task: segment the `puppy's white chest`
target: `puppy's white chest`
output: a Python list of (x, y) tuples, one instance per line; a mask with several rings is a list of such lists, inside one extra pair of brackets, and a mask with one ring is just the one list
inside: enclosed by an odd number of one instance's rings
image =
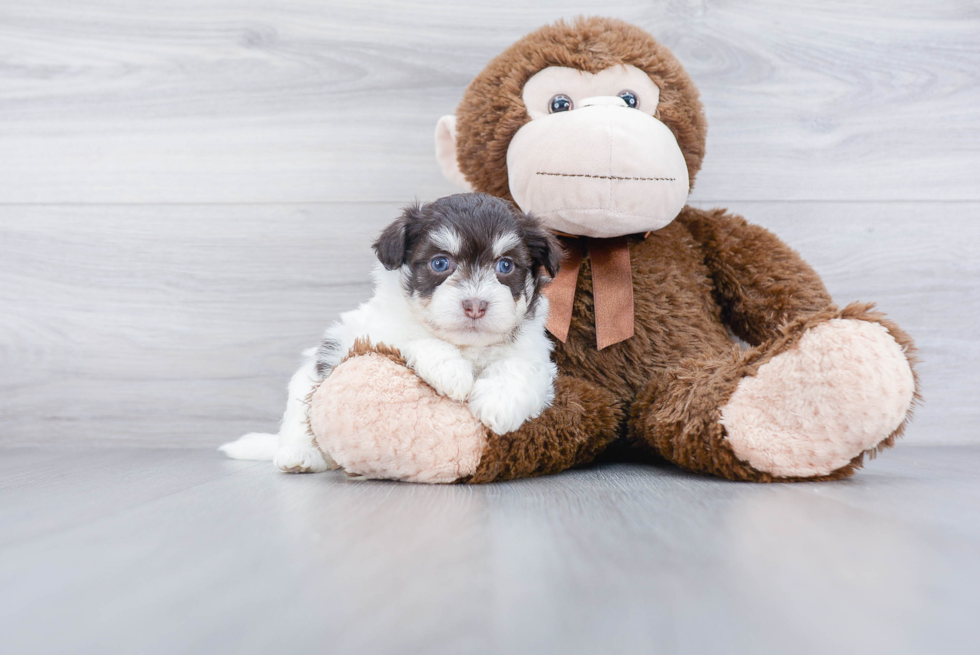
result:
[(474, 375), (479, 376), (480, 373), (501, 355), (498, 347), (492, 346), (487, 347), (466, 347), (459, 349), (463, 358), (472, 363), (474, 371)]

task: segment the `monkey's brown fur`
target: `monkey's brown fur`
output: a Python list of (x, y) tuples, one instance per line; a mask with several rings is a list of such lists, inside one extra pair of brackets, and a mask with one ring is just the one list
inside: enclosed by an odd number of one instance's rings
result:
[[(756, 470), (736, 457), (719, 422), (721, 411), (743, 377), (750, 376), (774, 356), (793, 348), (806, 330), (837, 317), (881, 323), (912, 360), (913, 342), (902, 330), (863, 304), (837, 310), (818, 275), (792, 250), (772, 234), (722, 210), (702, 211), (686, 207), (673, 223), (631, 243), (635, 313), (635, 336), (623, 342), (597, 351), (590, 265), (586, 259), (579, 276), (568, 342), (556, 344), (555, 360), (560, 370), (554, 406), (512, 434), (490, 435), (488, 448), (470, 482), (485, 482), (551, 473), (590, 461), (617, 438), (632, 441), (691, 471), (750, 481), (790, 480)], [(640, 29), (617, 20), (594, 18), (545, 27), (523, 38), (491, 62), (469, 86), (457, 112), (457, 157), (461, 170), (475, 189), (510, 199), (505, 156), (512, 137), (529, 120), (521, 96), (523, 85), (532, 75), (548, 66), (567, 66), (594, 73), (616, 64), (631, 64), (647, 72), (662, 91), (657, 117), (672, 130), (685, 156), (692, 185), (704, 154), (706, 125), (695, 86), (671, 53)], [(816, 480), (847, 477), (861, 466), (864, 452), (848, 464)], [(744, 352), (730, 340), (729, 331), (753, 346)], [(904, 424), (877, 447), (891, 446), (904, 429)]]

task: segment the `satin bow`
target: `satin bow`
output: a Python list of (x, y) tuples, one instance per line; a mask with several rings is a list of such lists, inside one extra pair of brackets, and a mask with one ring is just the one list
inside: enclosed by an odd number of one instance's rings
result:
[(582, 262), (587, 252), (591, 258), (597, 346), (599, 350), (630, 338), (634, 333), (634, 308), (631, 263), (627, 236), (610, 238), (562, 237), (566, 253), (557, 276), (543, 291), (551, 304), (546, 328), (562, 343), (566, 342), (569, 333), (579, 272)]

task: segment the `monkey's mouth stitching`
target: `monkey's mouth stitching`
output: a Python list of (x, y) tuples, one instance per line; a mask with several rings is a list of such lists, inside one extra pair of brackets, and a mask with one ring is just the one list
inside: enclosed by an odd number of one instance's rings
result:
[(676, 181), (676, 178), (658, 177), (629, 177), (583, 174), (574, 174), (560, 173), (542, 172), (540, 171), (535, 174), (546, 176), (577, 177), (600, 179), (639, 181)]

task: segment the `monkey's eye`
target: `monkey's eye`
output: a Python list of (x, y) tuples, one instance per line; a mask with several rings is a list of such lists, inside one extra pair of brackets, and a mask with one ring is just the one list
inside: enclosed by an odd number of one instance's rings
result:
[(629, 108), (638, 108), (639, 101), (636, 95), (632, 91), (628, 90), (623, 90), (617, 96), (624, 100)]
[(501, 274), (507, 274), (513, 271), (514, 267), (514, 263), (512, 259), (504, 257), (497, 261), (496, 266), (496, 271)]
[(429, 265), (432, 270), (438, 273), (445, 273), (450, 269), (451, 263), (448, 257), (442, 256), (437, 256), (430, 261)]
[(556, 113), (571, 110), (573, 107), (573, 102), (569, 97), (563, 94), (557, 94), (549, 101), (549, 113)]

